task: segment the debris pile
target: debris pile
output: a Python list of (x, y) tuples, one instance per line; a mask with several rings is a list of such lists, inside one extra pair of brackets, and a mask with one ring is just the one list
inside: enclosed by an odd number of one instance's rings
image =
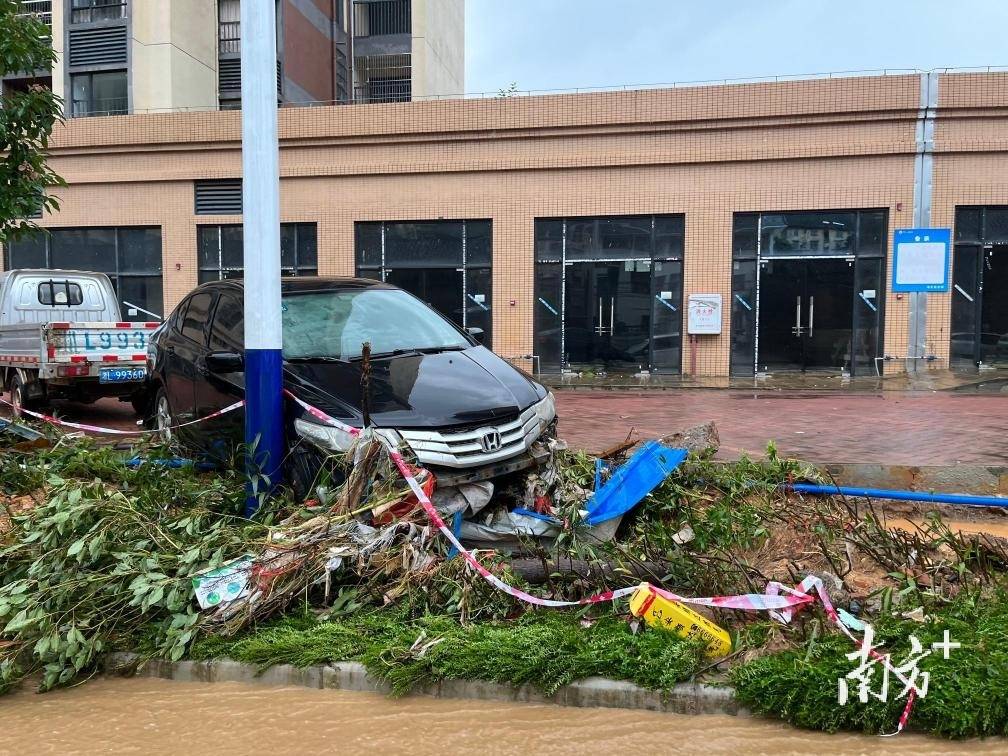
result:
[[(199, 636), (234, 636), (295, 608), (322, 616), (391, 606), (410, 617), (449, 616), (467, 624), (480, 619), (513, 620), (528, 608), (486, 581), (441, 538), (378, 440), (365, 433), (344, 457), (332, 461), (346, 472), (341, 486), (315, 486), (316, 498), (302, 504), (281, 498), (254, 523), (240, 518), (244, 495), (239, 475), (223, 470), (207, 476), (191, 465), (170, 463), (171, 450), (153, 446), (127, 452), (64, 436), (34, 438), (0, 432), (0, 686), (11, 686), (28, 674), (42, 671), (44, 688), (67, 683), (92, 669), (99, 654), (112, 646), (146, 648), (152, 654), (178, 659)], [(550, 439), (538, 451), (544, 466), (487, 482), (439, 488), (436, 475), (415, 465), (412, 469), (421, 490), (482, 566), (506, 583), (554, 600), (572, 600), (645, 582), (687, 596), (724, 596), (761, 592), (773, 580), (792, 586), (808, 573), (820, 578), (839, 608), (862, 618), (914, 610), (928, 600), (949, 601), (964, 592), (994, 590), (1008, 565), (1008, 541), (952, 532), (935, 516), (913, 531), (894, 529), (869, 501), (796, 496), (787, 483), (822, 478), (809, 466), (779, 457), (771, 444), (763, 460), (714, 461), (718, 431), (709, 424), (655, 442), (630, 439), (594, 458)], [(724, 627), (742, 661), (800, 642), (804, 620), (747, 642), (764, 617), (703, 608), (691, 627)], [(631, 622), (630, 606), (617, 602), (616, 612)]]

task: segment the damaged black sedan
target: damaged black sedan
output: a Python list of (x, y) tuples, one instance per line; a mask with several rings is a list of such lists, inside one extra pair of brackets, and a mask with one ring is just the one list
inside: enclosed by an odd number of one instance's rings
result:
[[(486, 480), (531, 467), (546, 457), (536, 442), (553, 432), (556, 416), (553, 397), (548, 390), (480, 344), (478, 328), (466, 333), (406, 291), (377, 281), (346, 278), (290, 278), (282, 281), (284, 385), (296, 397), (352, 427), (364, 426), (366, 405), (371, 424), (397, 443), (407, 445), (444, 486)], [(204, 284), (183, 299), (158, 332), (148, 355), (151, 424), (168, 437), (174, 433), (181, 444), (217, 458), (232, 456), (244, 439), (243, 412), (211, 416), (244, 396), (243, 351), (243, 282), (227, 280)], [(289, 402), (285, 419), (289, 451), (285, 469), (297, 494), (308, 496), (326, 459), (349, 448), (353, 438), (341, 430), (321, 423)], [(363, 344), (371, 345), (370, 373), (365, 401), (362, 384)], [(205, 421), (175, 429), (196, 419)]]

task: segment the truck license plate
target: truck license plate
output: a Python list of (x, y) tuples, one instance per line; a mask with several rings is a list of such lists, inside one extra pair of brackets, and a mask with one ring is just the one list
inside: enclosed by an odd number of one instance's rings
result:
[(146, 368), (142, 367), (136, 367), (132, 368), (101, 368), (99, 375), (99, 383), (118, 383), (137, 382), (144, 381), (146, 377)]

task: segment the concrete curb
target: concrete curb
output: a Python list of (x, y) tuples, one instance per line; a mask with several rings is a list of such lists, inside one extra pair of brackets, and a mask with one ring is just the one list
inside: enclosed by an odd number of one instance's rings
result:
[[(528, 684), (517, 687), (484, 681), (448, 680), (417, 690), (418, 694), (442, 698), (553, 704), (562, 706), (636, 709), (681, 714), (716, 714), (749, 716), (749, 712), (736, 701), (733, 688), (691, 683), (678, 684), (671, 691), (654, 691), (623, 681), (593, 676), (565, 686), (549, 696)], [(104, 668), (107, 675), (131, 675), (189, 682), (235, 682), (390, 694), (390, 685), (370, 676), (363, 665), (352, 661), (299, 668), (292, 665), (275, 665), (260, 672), (256, 666), (227, 659), (171, 662), (160, 660), (142, 661), (142, 657), (131, 653), (114, 653), (105, 658)]]

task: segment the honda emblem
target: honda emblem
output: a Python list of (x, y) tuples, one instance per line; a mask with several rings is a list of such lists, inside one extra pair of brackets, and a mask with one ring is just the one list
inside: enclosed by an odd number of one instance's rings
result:
[(495, 430), (490, 430), (483, 434), (481, 438), (481, 446), (484, 452), (493, 452), (499, 450), (502, 445), (502, 440), (499, 431)]

